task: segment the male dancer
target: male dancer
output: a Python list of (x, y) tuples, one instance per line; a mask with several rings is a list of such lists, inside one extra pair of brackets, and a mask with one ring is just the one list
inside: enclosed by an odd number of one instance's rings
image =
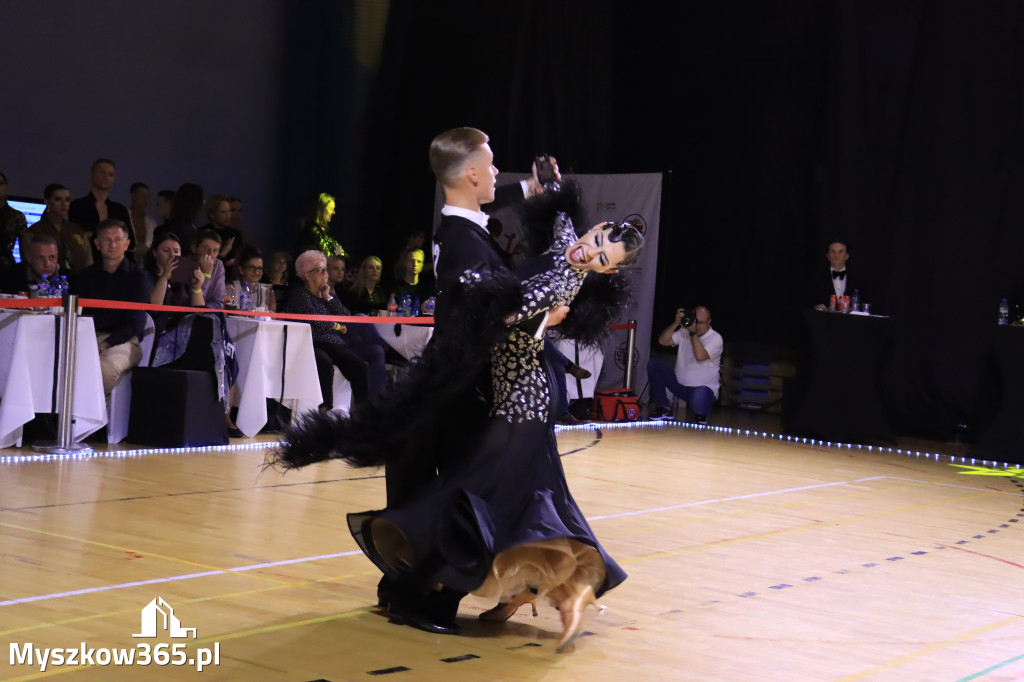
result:
[[(496, 190), (497, 170), (487, 134), (474, 128), (462, 127), (441, 133), (432, 141), (429, 155), (431, 168), (446, 194), (441, 221), (434, 233), (433, 256), (436, 283), (435, 336), (446, 334), (450, 322), (459, 314), (459, 303), (455, 295), (460, 277), (468, 270), (483, 273), (509, 269), (509, 255), (499, 248), (487, 230), (488, 216), (480, 208), (523, 198), (526, 194), (544, 190), (535, 176), (526, 182)], [(413, 457), (403, 458), (410, 463), (400, 467), (390, 466), (385, 470), (388, 506), (401, 505), (431, 480), (439, 469), (457, 464), (460, 453), (470, 451), (481, 435), (477, 426), (486, 423), (489, 406), (480, 391), (472, 391), (455, 401), (448, 413), (450, 420), (436, 425), (435, 432), (421, 440), (430, 446)], [(388, 614), (394, 621), (439, 634), (457, 634), (460, 630), (454, 619), (464, 593), (444, 588), (439, 591), (420, 583), (411, 575), (401, 580), (382, 579), (378, 589), (379, 604), (388, 606)], [(548, 325), (557, 324), (560, 318), (549, 316)], [(489, 379), (482, 377), (481, 385), (489, 386)], [(562, 318), (567, 308), (558, 312)]]

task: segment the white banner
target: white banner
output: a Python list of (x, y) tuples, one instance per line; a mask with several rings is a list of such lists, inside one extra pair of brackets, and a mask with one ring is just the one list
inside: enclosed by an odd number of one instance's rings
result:
[[(601, 221), (621, 222), (627, 220), (635, 223), (645, 236), (645, 249), (638, 263), (628, 268), (635, 300), (618, 322), (636, 321), (635, 347), (632, 356), (632, 389), (639, 394), (647, 388), (646, 370), (652, 334), (652, 309), (655, 284), (662, 184), (661, 173), (646, 174), (571, 175), (580, 184), (583, 201), (584, 226), (589, 227)], [(604, 361), (597, 375), (596, 388), (603, 389), (625, 387), (627, 331), (613, 331), (602, 347)], [(516, 259), (522, 258), (521, 231), (515, 205), (492, 212), (491, 217), (500, 223), (500, 233), (493, 235), (499, 245)], [(581, 365), (593, 370), (601, 360), (601, 353), (586, 353), (581, 349)], [(526, 174), (502, 173), (499, 184), (504, 185), (525, 179)], [(435, 204), (435, 226), (439, 223), (444, 194), (438, 185)], [(558, 346), (573, 361), (574, 345), (562, 343)], [(568, 383), (570, 400), (576, 397), (576, 381), (570, 376)], [(584, 396), (593, 395), (594, 380), (584, 382)]]

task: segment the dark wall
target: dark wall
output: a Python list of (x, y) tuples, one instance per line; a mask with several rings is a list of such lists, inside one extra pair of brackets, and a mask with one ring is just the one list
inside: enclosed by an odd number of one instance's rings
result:
[(89, 3), (39, 0), (23, 3), (5, 3), (0, 59), (4, 66), (4, 94), (0, 110), (0, 168), (9, 175), (12, 194), (41, 197), (44, 186), (54, 181), (67, 185), (76, 197), (89, 191), (88, 168), (96, 157), (111, 157), (117, 164), (117, 179), (112, 198), (127, 204), (129, 184), (141, 180), (155, 192), (191, 181), (202, 185), (206, 192), (242, 196), (246, 205), (245, 227), (260, 236), (275, 228), (269, 220), (279, 177), (276, 161), (283, 47), (283, 5), (276, 0), (216, 0), (200, 3), (171, 0), (101, 0)]

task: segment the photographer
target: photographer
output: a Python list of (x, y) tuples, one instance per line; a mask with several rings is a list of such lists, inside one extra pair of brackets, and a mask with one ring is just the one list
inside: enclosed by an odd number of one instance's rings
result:
[(720, 383), (720, 363), (724, 345), (721, 335), (711, 328), (711, 316), (708, 307), (699, 306), (692, 310), (678, 309), (674, 320), (661, 333), (657, 341), (664, 347), (678, 347), (675, 369), (659, 358), (651, 358), (648, 363), (648, 376), (652, 407), (649, 419), (661, 421), (674, 419), (669, 406), (668, 390), (686, 402), (695, 415), (695, 423), (706, 424), (709, 411), (718, 395)]

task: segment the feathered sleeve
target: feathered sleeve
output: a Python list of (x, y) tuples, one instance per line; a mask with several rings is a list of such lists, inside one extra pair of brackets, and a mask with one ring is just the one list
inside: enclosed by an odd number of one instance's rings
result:
[[(563, 227), (567, 226), (572, 232), (571, 241), (564, 243), (563, 247), (575, 241), (575, 234), (582, 224), (582, 198), (578, 184), (571, 180), (563, 180), (559, 190), (549, 190), (524, 200), (519, 207), (519, 215), (523, 233), (523, 241), (527, 257), (540, 255), (554, 246), (557, 239), (563, 239), (558, 223), (564, 221)], [(556, 229), (552, 230), (554, 224)]]

